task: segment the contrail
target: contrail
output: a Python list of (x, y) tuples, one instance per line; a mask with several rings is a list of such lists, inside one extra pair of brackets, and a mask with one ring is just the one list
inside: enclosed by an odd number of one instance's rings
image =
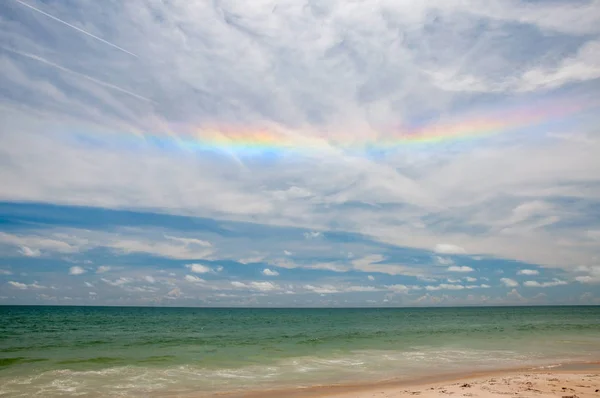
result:
[(14, 0), (22, 5), (42, 14), (52, 19), (70, 27), (93, 38), (102, 42), (121, 51), (131, 55), (137, 58), (137, 55), (125, 49), (103, 39), (95, 35), (69, 23), (43, 11), (20, 0)]
[(47, 60), (41, 57), (31, 54), (12, 49), (2, 46), (3, 49), (22, 56), (45, 64), (53, 67), (62, 71), (91, 81), (97, 84), (129, 95), (134, 97), (145, 101), (154, 103), (154, 101), (148, 98), (135, 93), (112, 84), (96, 79), (92, 77), (72, 70)]

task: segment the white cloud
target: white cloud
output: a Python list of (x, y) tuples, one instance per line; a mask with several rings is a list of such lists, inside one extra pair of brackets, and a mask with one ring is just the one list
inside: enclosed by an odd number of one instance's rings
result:
[(284, 254), (287, 256), (291, 256), (293, 253), (287, 250), (284, 250)]
[(121, 286), (129, 284), (133, 282), (133, 279), (128, 277), (121, 277), (113, 281), (105, 278), (101, 278), (102, 281), (109, 285), (117, 287), (121, 287)]
[(253, 289), (261, 291), (267, 291), (280, 290), (279, 286), (270, 282), (251, 282), (250, 285)]
[(551, 281), (547, 282), (529, 281), (526, 281), (522, 284), (527, 287), (553, 287), (555, 286), (566, 285), (567, 283), (568, 282), (555, 278)]
[(280, 286), (276, 284), (269, 282), (253, 281), (246, 283), (241, 282), (237, 281), (231, 281), (231, 285), (236, 288), (241, 288), (258, 291), (265, 292), (281, 290)]
[(212, 268), (209, 267), (201, 264), (195, 263), (191, 264), (187, 264), (185, 265), (191, 272), (203, 274), (213, 272)]
[(368, 275), (367, 277), (369, 281), (374, 281), (375, 279), (375, 277), (371, 275)]
[(50, 252), (67, 253), (73, 253), (79, 251), (79, 245), (85, 243), (71, 236), (53, 235), (49, 237), (44, 236), (30, 235), (27, 236), (17, 235), (0, 232), (0, 243), (16, 246), (23, 255), (32, 257), (36, 257), (40, 255), (42, 250)]
[(465, 277), (464, 280), (468, 282), (476, 282), (477, 280), (477, 278), (471, 277)]
[(461, 273), (469, 272), (473, 272), (474, 270), (473, 268), (466, 266), (449, 266), (447, 270), (451, 272), (463, 272)]
[(148, 275), (144, 277), (144, 280), (148, 282), (149, 283), (154, 284), (156, 282), (155, 278), (149, 275)]
[(388, 289), (394, 292), (399, 293), (408, 293), (411, 289), (410, 287), (405, 285), (399, 284), (394, 284), (396, 285), (391, 285), (387, 286)]
[(322, 233), (317, 231), (308, 231), (310, 232), (305, 232), (304, 235), (305, 239), (313, 239), (320, 238), (322, 235)]
[(84, 281), (85, 286), (92, 288), (95, 286), (93, 284), (86, 281), (85, 283)]
[(335, 287), (336, 286), (325, 284), (327, 285), (313, 286), (315, 285), (306, 284), (308, 285), (303, 285), (304, 289), (320, 294), (333, 294), (341, 292)]
[(26, 290), (30, 288), (33, 289), (47, 289), (47, 287), (39, 284), (35, 280), (32, 284), (28, 284), (12, 281), (8, 281), (8, 285), (9, 284), (14, 287), (21, 290)]
[(454, 264), (454, 262), (451, 258), (436, 256), (434, 257), (436, 262), (436, 263), (442, 266), (446, 266)]
[(190, 275), (185, 275), (184, 279), (189, 282), (194, 283), (201, 283), (205, 282), (205, 280), (196, 276)]
[(269, 276), (278, 276), (279, 274), (280, 273), (274, 270), (271, 270), (267, 268), (265, 268), (262, 272), (264, 275)]
[[(89, 1), (72, 6), (53, 4), (56, 15), (87, 15), (85, 31), (104, 31), (117, 43), (129, 43), (144, 62), (136, 66), (136, 74), (127, 73), (120, 61), (101, 47), (76, 42), (56, 47), (39, 36), (40, 28), (51, 37), (63, 27), (43, 17), (32, 26), (17, 12), (17, 23), (1, 24), (0, 33), (11, 45), (90, 76), (97, 76), (167, 106), (154, 107), (72, 74), (57, 75), (45, 65), (9, 52), (1, 57), (2, 86), (21, 100), (7, 99), (0, 115), (3, 141), (0, 157), (11, 160), (0, 172), (0, 199), (159, 211), (324, 231), (332, 230), (360, 233), (388, 243), (455, 254), (478, 253), (571, 269), (598, 254), (598, 246), (584, 239), (581, 228), (596, 230), (598, 226), (572, 227), (590, 211), (578, 203), (597, 199), (598, 141), (594, 136), (589, 143), (543, 141), (545, 145), (515, 140), (504, 131), (527, 131), (540, 122), (561, 129), (554, 116), (564, 111), (563, 102), (577, 108), (589, 100), (557, 102), (558, 93), (550, 90), (568, 84), (594, 99), (598, 74), (598, 15), (596, 2), (541, 2), (491, 1), (483, 8), (472, 2), (375, 2), (367, 6), (335, 0), (299, 7), (282, 4), (274, 11), (269, 3), (222, 2), (215, 8), (211, 3), (160, 2), (104, 12), (100, 20)], [(73, 253), (103, 246), (119, 254), (142, 253), (192, 262), (213, 258), (222, 247), (200, 237), (119, 233), (76, 238), (35, 232), (33, 237), (0, 233), (0, 242), (36, 254)], [(303, 156), (288, 156), (286, 148), (268, 167), (238, 154), (234, 145), (213, 156), (199, 156), (187, 141), (231, 142), (239, 138), (237, 132), (220, 131), (199, 121), (228, 125), (243, 121), (247, 138), (264, 138), (299, 150)], [(472, 135), (472, 121), (491, 126), (497, 135), (465, 146), (426, 143), (408, 151), (391, 147), (376, 159), (361, 150), (400, 140), (423, 115), (440, 115), (435, 122), (422, 121), (426, 131)], [(324, 262), (317, 267), (344, 271), (353, 269), (397, 275), (433, 276), (411, 264), (388, 264), (352, 247), (359, 260), (352, 264)], [(168, 152), (144, 139), (144, 131), (170, 132)], [(73, 125), (99, 143), (90, 148), (70, 135)], [(327, 244), (319, 232), (308, 232), (304, 244)], [(593, 131), (598, 121), (590, 116), (576, 128)], [(455, 109), (478, 103), (486, 104), (457, 115)], [(133, 151), (117, 144), (130, 134)], [(595, 275), (580, 273), (575, 277), (589, 284)], [(580, 197), (568, 204), (550, 199), (557, 197)], [(296, 246), (284, 246), (300, 254)], [(548, 102), (530, 100), (546, 97)], [(236, 62), (243, 53), (244, 63)]]
[(12, 275), (12, 272), (8, 270), (0, 269), (0, 275)]
[(22, 246), (20, 251), (24, 256), (31, 257), (38, 257), (42, 254), (41, 253), (39, 249), (32, 249), (26, 246)]
[(113, 268), (111, 266), (107, 266), (103, 265), (105, 266), (99, 266), (96, 271), (96, 273), (104, 273), (109, 271)]
[(600, 278), (595, 278), (591, 276), (587, 275), (585, 276), (581, 276), (575, 277), (575, 280), (581, 283), (591, 284), (594, 283), (600, 283)]
[(441, 243), (443, 244), (438, 244), (434, 247), (434, 251), (437, 253), (444, 254), (462, 254), (466, 253), (465, 249), (459, 246), (451, 244), (447, 244)]
[(505, 286), (510, 287), (514, 287), (519, 286), (519, 283), (516, 281), (512, 279), (508, 278), (501, 278), (500, 280)]
[(539, 271), (535, 270), (527, 269), (522, 269), (517, 272), (518, 275), (539, 275)]
[(28, 288), (28, 285), (27, 285), (23, 283), (12, 281), (10, 281), (7, 283), (18, 289), (25, 290)]
[(72, 275), (80, 275), (86, 273), (86, 270), (83, 268), (79, 266), (74, 266), (69, 268), (69, 274)]
[(461, 290), (465, 289), (465, 286), (456, 284), (439, 284), (441, 285), (433, 286), (431, 285), (425, 286), (425, 289), (429, 291), (444, 290)]

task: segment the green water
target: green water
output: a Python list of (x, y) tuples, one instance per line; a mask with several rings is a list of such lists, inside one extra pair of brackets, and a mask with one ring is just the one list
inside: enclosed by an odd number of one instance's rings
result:
[(600, 307), (545, 307), (402, 309), (225, 309), (82, 307), (0, 307), (0, 396), (145, 396), (154, 394), (223, 391), (348, 382), (352, 381), (418, 377), (427, 374), (477, 369), (490, 369), (517, 366), (537, 366), (572, 361), (600, 359)]

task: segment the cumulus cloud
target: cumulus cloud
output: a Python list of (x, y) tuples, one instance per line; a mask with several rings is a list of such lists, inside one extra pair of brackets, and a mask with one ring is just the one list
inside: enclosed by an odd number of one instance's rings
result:
[(447, 270), (451, 272), (459, 272), (464, 273), (469, 272), (473, 272), (474, 270), (473, 268), (466, 266), (449, 266)]
[(192, 264), (187, 264), (185, 265), (191, 272), (203, 274), (213, 272), (213, 269), (209, 267), (202, 264), (194, 263)]
[(313, 285), (308, 284), (303, 286), (304, 288), (305, 289), (311, 291), (315, 293), (324, 294), (333, 294), (341, 292), (335, 286), (326, 284), (326, 285), (315, 286)]
[(279, 274), (280, 273), (274, 270), (271, 270), (267, 268), (265, 268), (262, 272), (264, 275), (269, 276), (278, 276)]
[(32, 249), (26, 246), (22, 246), (20, 251), (21, 253), (22, 254), (27, 257), (38, 257), (41, 255), (41, 251), (38, 249)]
[(434, 247), (434, 251), (437, 253), (444, 254), (462, 254), (466, 253), (465, 249), (459, 246), (451, 244), (438, 244)]
[(374, 281), (375, 279), (375, 277), (371, 275), (368, 275), (367, 277), (369, 281)]
[(304, 235), (305, 239), (313, 239), (320, 238), (322, 235), (322, 233), (317, 231), (308, 231), (310, 232), (305, 232)]
[(96, 269), (96, 273), (104, 273), (109, 271), (113, 268), (110, 266), (102, 265), (104, 266), (100, 266)]
[(281, 290), (281, 287), (278, 285), (270, 282), (258, 281), (252, 281), (247, 283), (236, 281), (231, 281), (231, 285), (236, 288), (240, 288), (264, 292), (268, 292), (272, 291)]
[(527, 287), (552, 287), (569, 284), (567, 282), (556, 278), (555, 278), (551, 281), (544, 282), (532, 281), (526, 281), (522, 284)]
[(24, 290), (28, 288), (27, 284), (22, 283), (13, 281), (10, 281), (7, 283), (14, 287), (18, 289)]
[(205, 280), (196, 276), (192, 275), (185, 275), (184, 279), (189, 282), (194, 283), (201, 283), (205, 282)]
[(80, 275), (86, 273), (86, 270), (83, 268), (79, 266), (74, 266), (69, 268), (69, 274), (72, 275)]
[(425, 286), (425, 289), (429, 291), (442, 290), (461, 290), (465, 289), (465, 286), (457, 284), (441, 284), (439, 285), (433, 286), (431, 285)]
[(522, 269), (517, 272), (518, 275), (539, 275), (539, 271), (537, 270), (526, 269)]
[(507, 287), (514, 287), (519, 286), (519, 283), (516, 281), (512, 279), (508, 278), (501, 278), (500, 281)]
[(39, 284), (36, 282), (30, 283), (32, 284), (27, 284), (19, 282), (13, 281), (9, 281), (8, 284), (15, 288), (20, 289), (18, 290), (37, 289), (47, 289), (47, 287)]

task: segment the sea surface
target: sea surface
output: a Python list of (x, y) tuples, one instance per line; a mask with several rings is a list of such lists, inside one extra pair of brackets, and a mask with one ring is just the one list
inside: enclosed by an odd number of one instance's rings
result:
[(437, 374), (527, 366), (538, 367), (578, 361), (595, 361), (600, 359), (600, 307), (527, 307), (379, 309), (229, 309), (184, 308), (0, 306), (0, 397), (61, 396), (103, 397), (185, 395), (190, 393), (269, 389), (395, 379), (402, 380)]

